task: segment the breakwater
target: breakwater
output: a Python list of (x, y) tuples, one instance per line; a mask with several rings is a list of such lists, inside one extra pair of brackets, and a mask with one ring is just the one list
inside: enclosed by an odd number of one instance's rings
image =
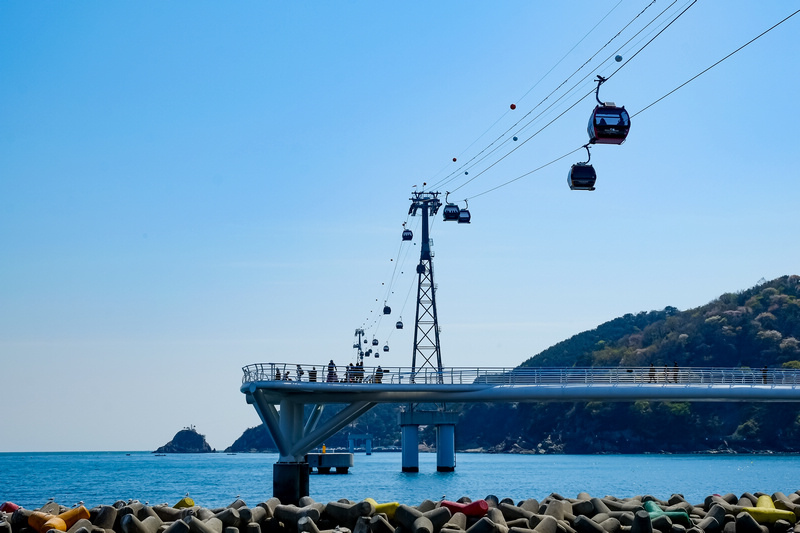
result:
[(69, 508), (51, 501), (36, 509), (26, 509), (9, 502), (0, 505), (0, 533), (357, 533), (698, 533), (774, 533), (800, 530), (800, 493), (746, 493), (741, 494), (709, 495), (701, 502), (689, 502), (682, 495), (674, 494), (666, 501), (647, 495), (624, 498), (611, 496), (595, 497), (585, 492), (572, 498), (553, 493), (539, 501), (533, 498), (516, 501), (491, 495), (474, 501), (465, 496), (457, 500), (424, 501), (413, 505), (396, 502), (381, 502), (368, 498), (357, 502), (344, 499), (320, 504), (310, 497), (301, 498), (297, 505), (284, 504), (274, 497), (251, 507), (240, 498), (223, 508), (198, 507), (188, 496), (174, 505), (164, 504), (151, 506), (136, 500), (119, 501), (89, 509), (81, 505)]

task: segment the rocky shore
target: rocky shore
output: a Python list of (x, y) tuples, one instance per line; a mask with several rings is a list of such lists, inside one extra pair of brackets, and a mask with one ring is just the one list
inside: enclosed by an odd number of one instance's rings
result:
[(324, 504), (307, 497), (301, 498), (297, 505), (284, 504), (275, 497), (251, 507), (239, 499), (224, 508), (204, 508), (185, 498), (173, 507), (167, 504), (151, 506), (135, 500), (121, 501), (88, 509), (82, 506), (66, 508), (52, 501), (35, 510), (20, 508), (8, 501), (0, 506), (0, 533), (238, 533), (598, 533), (800, 533), (800, 491), (788, 495), (756, 493), (709, 495), (702, 503), (690, 503), (677, 493), (665, 501), (647, 495), (621, 499), (612, 496), (594, 497), (583, 492), (571, 499), (554, 493), (539, 501), (533, 498), (516, 502), (491, 495), (475, 502), (465, 497), (455, 501), (424, 501), (414, 506), (393, 502), (380, 503), (371, 499), (355, 502), (344, 499)]

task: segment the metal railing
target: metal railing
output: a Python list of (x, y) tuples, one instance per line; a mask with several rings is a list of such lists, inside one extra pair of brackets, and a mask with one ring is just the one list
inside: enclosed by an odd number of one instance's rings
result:
[(441, 372), (431, 368), (413, 369), (406, 367), (394, 367), (366, 366), (356, 370), (338, 367), (329, 373), (327, 365), (314, 365), (287, 363), (259, 363), (243, 366), (243, 383), (280, 381), (328, 383), (342, 385), (356, 384), (435, 385), (539, 385), (543, 386), (594, 385), (625, 385), (700, 386), (704, 385), (755, 386), (800, 386), (800, 370), (786, 369), (719, 368), (707, 367), (601, 367), (533, 368), (529, 367), (501, 368), (479, 367), (475, 368), (459, 367), (444, 368)]

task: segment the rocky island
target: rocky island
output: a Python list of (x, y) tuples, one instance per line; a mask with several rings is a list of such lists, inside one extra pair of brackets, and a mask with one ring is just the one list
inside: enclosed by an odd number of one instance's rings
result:
[(193, 425), (184, 428), (175, 435), (172, 440), (163, 446), (159, 447), (154, 453), (160, 454), (167, 453), (212, 453), (216, 451), (207, 443), (204, 435), (198, 433)]

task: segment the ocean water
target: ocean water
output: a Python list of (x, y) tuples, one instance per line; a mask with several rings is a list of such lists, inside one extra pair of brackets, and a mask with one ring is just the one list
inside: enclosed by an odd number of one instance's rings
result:
[[(673, 493), (681, 493), (692, 503), (701, 503), (708, 494), (755, 492), (793, 492), (800, 489), (800, 462), (797, 457), (788, 455), (584, 455), (458, 454), (455, 473), (436, 473), (436, 454), (420, 453), (420, 473), (401, 473), (401, 453), (355, 454), (353, 467), (348, 474), (310, 475), (310, 496), (322, 503), (345, 498), (357, 501), (370, 496), (380, 502), (396, 501), (414, 506), (425, 499), (457, 499), (464, 495), (476, 500), (490, 494), (519, 501), (530, 497), (541, 499), (554, 492), (571, 498), (584, 491), (594, 496), (628, 497), (646, 493), (665, 500)], [(252, 506), (272, 496), (272, 468), (278, 454), (174, 454), (158, 456), (148, 452), (67, 452), (62, 453), (0, 453), (0, 502), (10, 501), (28, 508), (39, 507), (51, 498), (67, 507), (81, 501), (88, 507), (122, 500), (137, 499), (151, 504), (176, 502), (188, 493), (199, 506), (224, 507), (239, 497)]]

